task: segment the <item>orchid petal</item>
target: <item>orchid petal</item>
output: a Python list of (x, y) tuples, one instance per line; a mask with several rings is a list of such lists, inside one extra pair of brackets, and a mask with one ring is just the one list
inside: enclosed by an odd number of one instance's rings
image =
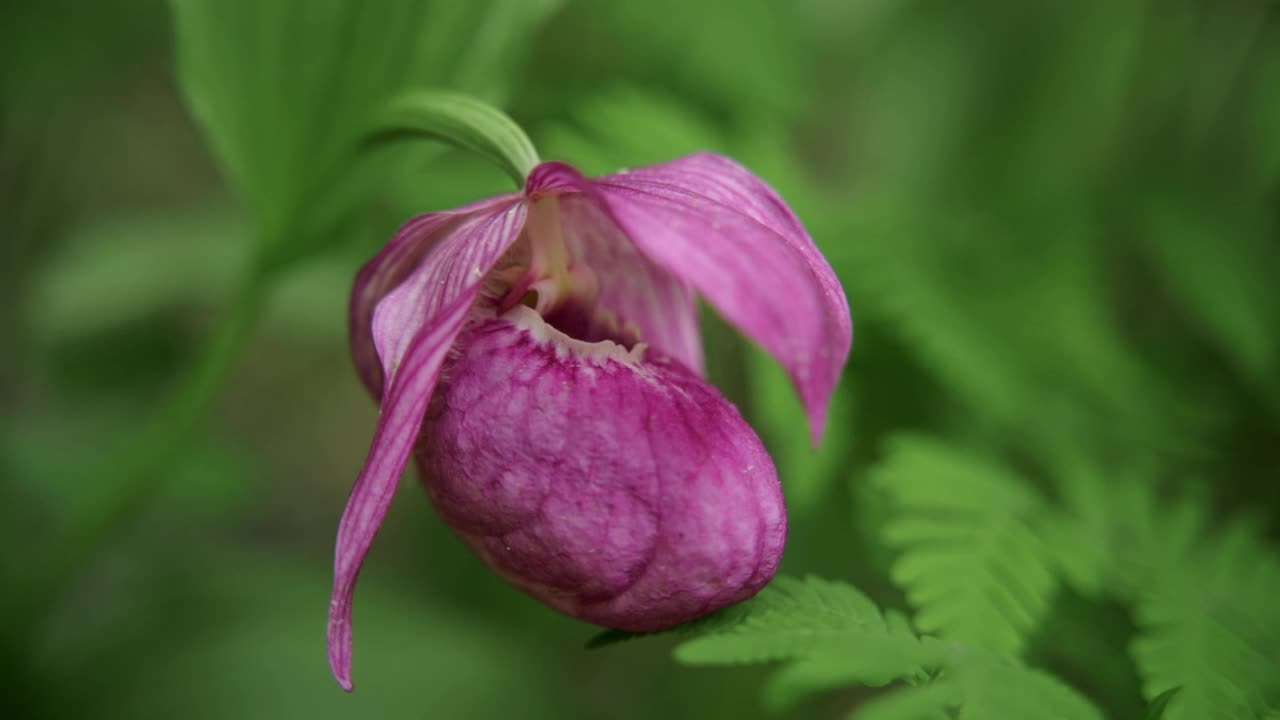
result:
[(820, 438), (828, 402), (848, 354), (852, 331), (847, 302), (835, 276), (799, 222), (769, 187), (732, 161), (702, 153), (666, 164), (587, 181), (567, 164), (545, 163), (534, 170), (525, 188), (551, 193), (583, 193), (601, 205), (643, 255), (701, 293), (731, 322), (771, 353), (789, 373), (807, 410), (813, 440)]
[(351, 601), (361, 565), (395, 493), (447, 353), (465, 323), (484, 276), (515, 241), (526, 219), (526, 206), (521, 200), (508, 198), (502, 203), (491, 204), (462, 217), (429, 251), (418, 267), (378, 303), (372, 314), (370, 335), (377, 350), (386, 386), (378, 425), (367, 460), (352, 490), (339, 527), (335, 553), (335, 575), (329, 615), (329, 660), (339, 685), (351, 690)]
[(501, 316), (475, 319), (461, 335), (415, 451), (423, 482), (443, 519), (499, 574), (547, 604), (577, 618), (629, 631), (657, 631), (751, 596), (771, 578), (781, 557), (786, 533), (785, 507), (775, 468), (759, 439), (734, 407), (715, 388), (681, 364), (641, 347), (626, 349), (611, 342), (586, 343), (571, 338), (546, 323), (533, 309), (517, 305)]
[(680, 362), (700, 376), (705, 372), (695, 294), (689, 284), (643, 257), (616, 225), (595, 203), (579, 195), (564, 195), (560, 203), (563, 232), (572, 255), (593, 269), (599, 282), (599, 303), (624, 321), (635, 324), (645, 342)]
[(385, 378), (393, 378), (400, 360), (421, 324), (438, 313), (458, 296), (478, 289), (485, 277), (518, 236), (527, 216), (527, 206), (521, 199), (510, 199), (465, 217), (441, 239), (415, 272), (386, 296), (375, 308), (371, 324), (371, 333)]
[(353, 359), (362, 380), (371, 393), (379, 400), (383, 393), (383, 375), (372, 335), (372, 321), (374, 310), (380, 301), (414, 271), (425, 255), (456, 222), (470, 215), (500, 207), (512, 201), (512, 195), (488, 199), (453, 210), (419, 215), (406, 222), (379, 253), (362, 266), (356, 276), (349, 306), (349, 327)]
[[(721, 274), (707, 274), (698, 289), (726, 316), (773, 355), (785, 367), (795, 383), (808, 412), (814, 444), (820, 438), (828, 402), (845, 363), (852, 340), (852, 326), (847, 299), (837, 277), (795, 214), (769, 185), (736, 162), (719, 154), (701, 152), (666, 163), (595, 179), (614, 212), (633, 217), (629, 222), (661, 226), (658, 216), (644, 218), (642, 207), (671, 209), (670, 222), (702, 218), (703, 227), (670, 239), (662, 234), (631, 238), (648, 253), (663, 253), (677, 264), (665, 264), (673, 273), (695, 280), (693, 253), (702, 251), (704, 260), (722, 268)], [(761, 317), (739, 305), (743, 293), (784, 310), (789, 318), (780, 325), (760, 326)], [(768, 259), (777, 253), (779, 241), (808, 268), (808, 280), (795, 277), (792, 264), (773, 265)], [(725, 254), (740, 254), (755, 270), (747, 275), (731, 276), (722, 260)], [(726, 216), (744, 216), (758, 223), (759, 228), (744, 226), (742, 235), (725, 229), (740, 222)], [(724, 248), (711, 247), (710, 238), (720, 236), (729, 241)], [(817, 309), (806, 303), (815, 287), (820, 295)]]

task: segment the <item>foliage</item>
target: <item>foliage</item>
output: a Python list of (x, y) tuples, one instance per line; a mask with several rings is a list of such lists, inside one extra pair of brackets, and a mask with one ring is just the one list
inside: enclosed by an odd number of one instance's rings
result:
[(487, 2), (466, 4), (396, 0), (373, 4), (336, 0), (302, 3), (287, 0), (215, 2), (204, 0), (173, 0), (182, 85), (232, 181), (253, 208), (268, 263), (284, 263), (335, 240), (384, 175), (392, 158), (355, 154), (364, 138), (378, 127), (380, 113), (390, 112), (392, 122), (401, 122), (402, 108), (383, 109), (404, 91), (439, 86), (467, 88), (493, 95), (504, 91), (503, 64), (510, 61), (530, 32), (553, 6), (551, 2)]
[[(83, 3), (18, 0), (0, 8), (0, 186), (5, 224), (0, 290), (0, 579), (4, 584), (0, 671), (12, 717), (327, 715), (593, 717), (1112, 718), (1280, 719), (1280, 289), (1280, 214), (1280, 17), (1263, 0), (1087, 0), (1066, 4), (723, 0), (596, 3), (573, 0), (153, 0)], [(367, 443), (374, 412), (350, 370), (345, 344), (345, 298), (353, 272), (405, 217), (510, 190), (485, 155), (515, 175), (535, 157), (533, 150), (596, 174), (708, 148), (733, 155), (776, 187), (803, 220), (844, 284), (857, 328), (853, 358), (833, 401), (823, 446), (809, 448), (802, 409), (778, 368), (708, 311), (704, 321), (710, 376), (761, 433), (787, 491), (791, 536), (781, 575), (751, 600), (650, 639), (607, 631), (582, 652), (583, 627), (552, 615), (492, 577), (422, 507), (398, 506), (362, 603), (370, 682), (356, 698), (339, 698), (324, 669), (320, 626), (333, 524)], [(473, 153), (422, 142), (368, 143), (371, 132), (398, 130), (450, 139)], [(499, 105), (510, 121), (451, 92)]]
[(730, 664), (788, 660), (765, 687), (765, 701), (776, 707), (788, 707), (806, 694), (852, 684), (878, 686), (902, 679), (913, 687), (891, 691), (853, 715), (859, 718), (942, 717), (947, 708), (958, 707), (962, 717), (1099, 718), (1098, 711), (1080, 696), (1046, 674), (1008, 662), (974, 645), (917, 635), (900, 616), (886, 616), (863, 594), (849, 585), (810, 577), (803, 581), (781, 577), (753, 599), (723, 612), (718, 621), (705, 623), (675, 649), (675, 658), (688, 665)]
[(876, 469), (873, 480), (891, 496), (891, 513), (882, 531), (885, 542), (901, 552), (891, 571), (894, 582), (905, 589), (909, 602), (919, 610), (914, 623), (923, 631), (937, 634), (940, 638), (968, 643), (1001, 656), (1018, 656), (1027, 634), (1043, 619), (1056, 583), (1048, 555), (1032, 525), (1043, 506), (1036, 494), (1002, 469), (935, 442), (912, 438), (896, 438), (886, 458)]

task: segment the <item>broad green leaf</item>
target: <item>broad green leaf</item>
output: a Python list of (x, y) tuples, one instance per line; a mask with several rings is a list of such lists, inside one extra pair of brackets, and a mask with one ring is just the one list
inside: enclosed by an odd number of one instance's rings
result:
[(207, 134), (229, 177), (253, 212), (259, 240), (266, 245), (266, 264), (285, 264), (353, 231), (350, 224), (394, 165), (412, 158), (404, 153), (360, 153), (361, 143), (375, 118), (397, 94), (412, 88), (447, 87), (495, 98), (528, 36), (556, 3), (491, 0), (472, 3), (412, 0), (172, 0), (177, 37), (179, 74), (188, 102)]
[(901, 435), (892, 441), (886, 459), (873, 471), (875, 483), (889, 496), (894, 509), (883, 529), (884, 541), (902, 552), (892, 568), (892, 580), (903, 589), (917, 612), (914, 623), (922, 632), (938, 634), (942, 639), (971, 643), (1001, 656), (1018, 656), (1028, 635), (1041, 621), (1056, 583), (1049, 556), (1029, 523), (1040, 509), (1040, 500), (1014, 476), (990, 461), (938, 442)]

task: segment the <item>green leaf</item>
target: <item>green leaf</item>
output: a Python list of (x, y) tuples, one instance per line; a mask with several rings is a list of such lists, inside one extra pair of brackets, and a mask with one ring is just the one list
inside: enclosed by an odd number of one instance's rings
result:
[(1102, 720), (1102, 715), (1090, 702), (1052, 676), (1034, 669), (1008, 664), (994, 660), (976, 658), (957, 663), (954, 667), (954, 675), (962, 697), (959, 720), (987, 720), (991, 718), (1017, 718), (1021, 720)]
[(837, 633), (825, 641), (816, 644), (806, 656), (789, 663), (771, 677), (764, 690), (764, 702), (773, 709), (786, 709), (811, 694), (853, 685), (882, 686), (896, 679), (912, 677), (922, 671), (922, 665), (937, 662), (942, 654), (937, 646), (921, 643), (916, 637), (890, 634), (883, 635), (868, 633)]
[(1152, 564), (1153, 572), (1138, 595), (1134, 613), (1140, 632), (1130, 648), (1143, 680), (1144, 695), (1153, 702), (1172, 689), (1181, 688), (1168, 702), (1162, 717), (1166, 720), (1219, 720), (1257, 716), (1280, 701), (1280, 630), (1280, 563), (1251, 524), (1238, 521), (1173, 562), (1160, 554)]
[(946, 708), (959, 707), (958, 720), (984, 720), (1014, 718), (1021, 720), (1102, 720), (1102, 715), (1089, 701), (1050, 675), (1037, 670), (1009, 663), (980, 651), (974, 653), (962, 647), (951, 654), (941, 677), (928, 685), (896, 691), (867, 703), (850, 717), (856, 720), (901, 720), (947, 718)]
[(698, 636), (715, 633), (736, 626), (750, 610), (753, 600), (729, 606), (699, 618), (667, 629), (654, 632), (635, 632), (613, 629), (604, 629), (588, 639), (584, 649), (592, 650), (639, 638), (671, 635), (680, 636)]
[(403, 153), (360, 153), (361, 145), (371, 124), (393, 98), (410, 88), (449, 87), (494, 97), (528, 37), (555, 3), (490, 0), (464, 4), (435, 0), (385, 0), (373, 3), (350, 0), (171, 0), (175, 21), (179, 75), (191, 109), (203, 127), (230, 179), (252, 210), (260, 241), (268, 246), (266, 264), (284, 265), (352, 232), (351, 225), (393, 167), (414, 158)]
[(950, 717), (945, 710), (956, 705), (959, 690), (953, 683), (941, 681), (923, 687), (902, 689), (876, 698), (866, 703), (850, 715), (851, 720), (945, 720)]
[(1280, 361), (1280, 346), (1275, 329), (1280, 322), (1280, 304), (1274, 291), (1274, 273), (1270, 270), (1280, 264), (1268, 215), (1237, 200), (1230, 205), (1203, 199), (1194, 188), (1186, 190), (1179, 188), (1155, 197), (1143, 211), (1144, 249), (1173, 299), (1197, 328), (1235, 367), (1237, 371), (1280, 411), (1280, 385), (1275, 382)]
[(752, 599), (738, 605), (736, 622), (718, 624), (709, 631), (679, 645), (674, 652), (678, 662), (694, 665), (746, 664), (801, 657), (820, 649), (826, 650), (841, 642), (855, 643), (866, 637), (889, 639), (889, 631), (878, 609), (866, 596), (850, 585), (810, 576), (802, 580), (779, 576)]
[(1147, 707), (1142, 720), (1162, 720), (1166, 710), (1170, 702), (1180, 690), (1180, 687), (1174, 687), (1161, 693), (1151, 700)]
[(916, 611), (915, 624), (922, 632), (938, 634), (943, 639), (971, 643), (1007, 658), (1020, 654), (1025, 638), (1043, 618), (1056, 583), (1049, 556), (1030, 524), (1040, 510), (1040, 499), (1000, 466), (941, 443), (902, 435), (892, 441), (886, 458), (873, 472), (873, 482), (889, 495), (893, 510), (883, 529), (884, 541), (901, 552), (891, 571), (893, 582), (903, 588)]
[(711, 625), (683, 625), (697, 636), (674, 649), (677, 661), (693, 665), (742, 664), (794, 659), (773, 677), (764, 690), (765, 703), (775, 708), (788, 707), (807, 695), (852, 684), (883, 685), (897, 678), (913, 677), (923, 672), (922, 666), (935, 664), (941, 660), (940, 647), (922, 642), (896, 618), (891, 628), (876, 606), (863, 594), (851, 585), (810, 576), (802, 580), (780, 576), (753, 598), (732, 608), (732, 615), (718, 617)]
[(507, 115), (480, 100), (460, 93), (436, 90), (413, 90), (394, 98), (374, 121), (372, 134), (376, 137), (426, 136), (444, 141), (458, 147), (476, 152), (495, 163), (513, 179), (518, 187), (522, 187), (529, 171), (540, 162), (536, 150), (521, 128)]

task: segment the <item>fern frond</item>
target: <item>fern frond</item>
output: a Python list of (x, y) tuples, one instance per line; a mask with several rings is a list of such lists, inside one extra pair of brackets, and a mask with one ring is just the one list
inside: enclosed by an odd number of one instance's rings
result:
[(1280, 563), (1252, 526), (1240, 521), (1188, 552), (1179, 562), (1156, 563), (1158, 570), (1138, 593), (1134, 612), (1141, 632), (1130, 649), (1144, 681), (1144, 693), (1149, 700), (1178, 687), (1161, 716), (1165, 720), (1221, 720), (1258, 717), (1280, 702), (1280, 576)]
[(960, 691), (956, 685), (949, 681), (939, 681), (923, 687), (909, 688), (886, 694), (865, 703), (850, 715), (850, 720), (948, 720), (952, 717), (946, 710), (957, 705), (959, 701)]
[(947, 668), (939, 679), (925, 686), (900, 690), (867, 703), (851, 716), (852, 720), (905, 720), (945, 718), (947, 709), (958, 708), (958, 720), (1016, 719), (1021, 720), (1102, 720), (1102, 715), (1090, 702), (1053, 677), (1038, 670), (1008, 663), (988, 655), (961, 652), (949, 658)]
[(926, 677), (921, 666), (935, 664), (943, 658), (942, 647), (899, 635), (864, 635), (834, 636), (830, 642), (822, 644), (805, 657), (790, 662), (771, 677), (764, 690), (765, 705), (776, 710), (786, 709), (807, 696), (829, 690), (856, 685), (875, 687), (886, 685), (896, 679)]
[(1162, 720), (1168, 705), (1172, 699), (1181, 690), (1180, 686), (1164, 691), (1149, 701), (1143, 716), (1143, 720)]
[(901, 614), (890, 611), (886, 617), (864, 594), (848, 584), (811, 577), (802, 580), (780, 576), (752, 599), (710, 617), (681, 627), (679, 631), (696, 635), (676, 648), (675, 655), (680, 662), (695, 665), (727, 665), (789, 660), (764, 688), (765, 703), (780, 710), (811, 694), (851, 685), (879, 686), (900, 679), (915, 687), (896, 691), (864, 706), (855, 716), (860, 719), (945, 718), (948, 708), (959, 708), (960, 718), (1018, 718), (1022, 720), (1098, 720), (1101, 716), (1086, 700), (1047, 674), (1018, 665), (977, 645), (918, 637)]
[(735, 607), (738, 613), (736, 622), (718, 624), (675, 648), (675, 659), (687, 664), (743, 664), (802, 657), (820, 649), (828, 649), (841, 642), (857, 643), (872, 639), (898, 639), (902, 645), (919, 644), (913, 639), (891, 634), (879, 610), (865, 595), (852, 586), (811, 576), (802, 580), (786, 577), (777, 577), (755, 597)]
[(1041, 510), (1041, 499), (1000, 466), (937, 442), (915, 437), (897, 437), (891, 443), (887, 458), (873, 471), (873, 481), (890, 496), (893, 511), (882, 532), (887, 543), (901, 552), (890, 573), (894, 582), (905, 589), (909, 601), (917, 610), (916, 625), (921, 631), (984, 648), (1000, 656), (1013, 657), (1021, 651), (1025, 637), (1043, 618), (1056, 585), (1051, 558), (1030, 524)]
[[(1008, 225), (1006, 219), (970, 213), (919, 213), (893, 196), (864, 199), (836, 236), (858, 237), (860, 242), (833, 244), (826, 252), (851, 295), (861, 298), (860, 311), (879, 320), (901, 339), (911, 353), (979, 423), (994, 423), (1045, 440), (1069, 427), (1086, 432), (1098, 429), (1097, 418), (1106, 416), (1129, 433), (1167, 425), (1168, 415), (1153, 409), (1164, 405), (1167, 397), (1151, 389), (1153, 381), (1114, 323), (1105, 294), (1095, 291), (1102, 281), (1095, 235), (1088, 228), (1068, 223), (1038, 225), (1034, 242), (1028, 242), (1025, 229)], [(999, 288), (993, 292), (975, 293), (975, 287)]]
[(1274, 330), (1280, 319), (1280, 304), (1275, 300), (1273, 271), (1280, 259), (1273, 242), (1265, 239), (1267, 231), (1260, 215), (1225, 210), (1216, 203), (1205, 203), (1202, 198), (1180, 193), (1151, 202), (1142, 219), (1147, 229), (1144, 247), (1168, 289), (1199, 329), (1235, 365), (1235, 369), (1257, 388), (1274, 409), (1280, 409), (1280, 386), (1276, 381), (1275, 366), (1280, 357), (1280, 343)]
[(976, 660), (955, 664), (954, 671), (956, 681), (961, 690), (962, 701), (959, 720), (988, 720), (992, 718), (1017, 718), (1021, 720), (1103, 720), (1098, 709), (1076, 692), (1052, 676), (1034, 669), (990, 660)]

